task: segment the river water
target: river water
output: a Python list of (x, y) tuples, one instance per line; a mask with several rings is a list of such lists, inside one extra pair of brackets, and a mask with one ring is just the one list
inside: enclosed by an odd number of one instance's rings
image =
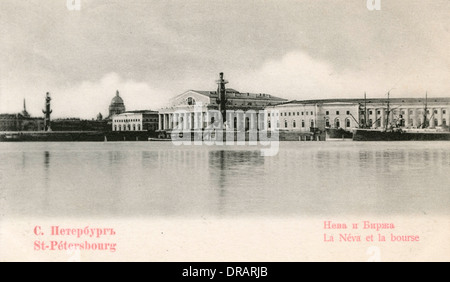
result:
[(450, 142), (366, 142), (337, 141), (333, 142), (282, 142), (276, 156), (262, 156), (259, 146), (175, 146), (170, 142), (31, 143), (0, 143), (0, 203), (3, 216), (127, 217), (215, 216), (219, 217), (260, 216), (282, 216), (311, 215), (315, 216), (340, 215), (418, 215), (427, 214), (446, 215), (450, 210)]

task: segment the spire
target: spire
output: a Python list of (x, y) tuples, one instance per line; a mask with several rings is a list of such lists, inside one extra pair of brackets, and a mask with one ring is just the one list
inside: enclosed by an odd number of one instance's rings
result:
[(25, 117), (30, 117), (30, 116), (27, 111), (26, 108), (26, 101), (24, 97), (23, 104), (23, 108), (22, 115)]
[(116, 96), (119, 97), (119, 90), (116, 90)]

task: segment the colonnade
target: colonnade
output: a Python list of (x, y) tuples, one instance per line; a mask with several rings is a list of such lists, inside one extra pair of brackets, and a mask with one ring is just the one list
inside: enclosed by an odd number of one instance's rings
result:
[[(189, 129), (205, 129), (216, 121), (220, 121), (223, 120), (218, 111), (188, 112), (181, 112), (169, 113), (159, 113), (159, 123), (158, 130)], [(232, 111), (227, 114), (227, 122), (228, 128), (239, 130), (260, 130), (265, 128), (264, 122), (265, 118), (261, 117), (256, 111), (250, 111), (246, 112), (242, 111)]]

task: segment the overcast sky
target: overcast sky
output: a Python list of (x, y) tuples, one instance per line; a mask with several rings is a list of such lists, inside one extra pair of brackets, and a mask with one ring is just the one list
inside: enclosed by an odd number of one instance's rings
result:
[(171, 97), (190, 89), (201, 90), (215, 90), (219, 71), (224, 73), (229, 87), (244, 92), (268, 93), (289, 99), (363, 97), (365, 91), (369, 97), (384, 97), (389, 89), (393, 97), (423, 97), (427, 90), (430, 96), (450, 97), (450, 0), (381, 0), (381, 10), (369, 11), (365, 0), (260, 0), (256, 1), (236, 0), (126, 0), (80, 0), (82, 9), (70, 11), (67, 7), (67, 0), (0, 0), (0, 113), (21, 111), (23, 98), (27, 100), (27, 109), (34, 116), (42, 116), (45, 92), (50, 92), (53, 98), (53, 117), (72, 117), (93, 118), (100, 112), (106, 116), (108, 106), (118, 88), (128, 110), (143, 109), (157, 109), (166, 105)]

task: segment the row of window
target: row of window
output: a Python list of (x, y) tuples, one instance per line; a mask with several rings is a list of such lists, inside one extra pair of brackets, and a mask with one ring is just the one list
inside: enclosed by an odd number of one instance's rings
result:
[(140, 119), (117, 119), (113, 121), (117, 122), (139, 122), (142, 120)]
[[(340, 128), (341, 126), (341, 122), (339, 118), (336, 118), (334, 121), (334, 127), (336, 128)], [(348, 117), (346, 120), (345, 118), (345, 126), (346, 128), (350, 128), (351, 126), (351, 121)], [(325, 126), (327, 127), (331, 127), (331, 124), (330, 119), (327, 118), (325, 121)], [(297, 122), (296, 120), (292, 120), (291, 122), (293, 128), (297, 128)], [(306, 125), (305, 120), (301, 120), (301, 128), (305, 128)], [(288, 128), (288, 120), (284, 120), (284, 128)], [(310, 127), (314, 127), (315, 123), (314, 120), (310, 120)], [(268, 120), (268, 127), (271, 128), (271, 120)], [(277, 125), (279, 128), (279, 121)]]
[[(141, 119), (115, 119), (114, 122), (141, 122)], [(156, 118), (147, 118), (142, 120), (145, 122), (156, 122), (159, 120)]]
[[(438, 126), (447, 126), (447, 121), (444, 117), (442, 120), (442, 124), (439, 124), (439, 120), (438, 119), (434, 119), (431, 124), (437, 127)], [(409, 119), (409, 126), (413, 126), (415, 121), (416, 121), (416, 124), (419, 124), (423, 121), (421, 120)], [(381, 120), (378, 119), (375, 123), (376, 126), (379, 127), (381, 126)], [(369, 119), (368, 124), (370, 126), (372, 126), (374, 124), (372, 119)], [(401, 126), (405, 126), (405, 122), (403, 119)], [(360, 121), (362, 122), (360, 123), (364, 123), (364, 119)]]
[[(425, 112), (422, 110), (418, 110), (417, 114), (422, 114)], [(368, 111), (369, 115), (373, 115), (373, 110), (370, 110)], [(409, 113), (411, 115), (415, 114), (414, 113), (414, 110), (410, 110)], [(440, 112), (437, 110), (433, 110), (434, 114), (438, 114)], [(444, 108), (444, 110), (442, 110), (442, 114), (447, 114), (447, 112)], [(379, 110), (377, 110), (377, 115), (381, 115), (381, 111)], [(401, 114), (404, 115), (407, 113), (403, 110), (402, 112), (401, 110)], [(398, 113), (395, 109), (393, 112), (394, 114), (398, 114)], [(427, 114), (430, 114), (430, 110), (427, 110)], [(386, 112), (388, 111), (384, 111), (384, 114), (388, 113)]]
[[(310, 115), (314, 115), (314, 111), (306, 111), (302, 112), (283, 112), (279, 115), (282, 116), (296, 116)], [(336, 111), (335, 113), (336, 115), (340, 115), (341, 113), (340, 111)], [(330, 111), (326, 111), (326, 115), (330, 115)], [(349, 115), (350, 115), (350, 111), (346, 111), (346, 114)], [(275, 116), (278, 116), (278, 113), (276, 113)], [(270, 116), (270, 113), (267, 115)]]
[[(297, 124), (296, 120), (293, 120), (292, 122), (292, 126), (293, 128), (297, 128)], [(301, 120), (301, 128), (305, 128), (306, 124), (305, 120)], [(286, 120), (284, 120), (284, 128), (288, 128), (288, 121)], [(315, 123), (314, 124), (314, 120), (311, 120), (310, 123), (310, 127), (313, 128)], [(268, 128), (271, 128), (271, 122), (269, 119), (268, 124)], [(277, 124), (277, 128), (281, 127), (280, 126), (279, 121)]]
[(130, 124), (126, 125), (114, 125), (114, 131), (140, 131), (141, 129), (141, 128), (140, 124), (135, 125), (135, 124), (132, 125)]
[[(335, 113), (336, 115), (340, 115), (340, 111), (336, 111)], [(350, 111), (347, 110), (346, 113), (346, 115), (350, 115)], [(330, 111), (326, 111), (326, 115), (330, 115)]]
[[(284, 112), (280, 113), (280, 116), (298, 116), (303, 115), (314, 115), (314, 112), (312, 111), (307, 111), (305, 112)], [(335, 111), (335, 115), (340, 115), (341, 113), (341, 111)], [(374, 111), (373, 110), (369, 110), (369, 115), (373, 115)], [(442, 114), (447, 114), (447, 112), (444, 108), (444, 110), (442, 110)], [(347, 110), (346, 113), (346, 115), (350, 115), (352, 113), (351, 112)], [(377, 110), (377, 115), (381, 115), (381, 110)], [(409, 112), (411, 115), (414, 114), (414, 110), (410, 110), (410, 112)], [(434, 114), (438, 114), (439, 112), (438, 110), (434, 110)], [(330, 111), (326, 111), (326, 116), (330, 115)], [(393, 113), (395, 114), (399, 113), (398, 112), (394, 110)], [(401, 114), (404, 115), (405, 115), (405, 111), (402, 111)], [(430, 114), (430, 110), (427, 110), (427, 114)], [(423, 111), (419, 110), (419, 113), (423, 113)], [(278, 113), (276, 113), (275, 116), (278, 116)], [(386, 114), (386, 111), (384, 111), (384, 114)], [(267, 115), (270, 116), (270, 113)]]
[[(279, 113), (274, 113), (274, 116), (291, 116), (291, 115), (293, 116), (297, 115), (298, 116), (303, 115), (301, 116), (305, 115), (309, 115), (309, 114), (310, 113), (310, 115), (315, 115), (313, 111), (310, 112), (283, 112), (279, 114), (281, 115), (277, 114)], [(270, 111), (268, 114), (269, 118), (271, 116)]]
[[(337, 128), (341, 128), (341, 122), (339, 118), (336, 118), (334, 121), (334, 127)], [(345, 128), (350, 128), (351, 126), (351, 121), (348, 117), (346, 120), (345, 118)], [(326, 119), (325, 122), (325, 126), (329, 128), (330, 126), (331, 128), (331, 123), (329, 119)]]
[[(437, 118), (433, 120), (432, 123), (435, 127), (436, 125), (436, 127), (441, 125), (446, 126), (447, 124), (447, 122), (445, 118), (443, 119), (442, 120), (442, 124), (439, 124), (439, 120)], [(413, 125), (414, 123), (414, 119), (410, 119), (409, 121), (409, 125)], [(423, 121), (418, 121), (421, 122)]]

